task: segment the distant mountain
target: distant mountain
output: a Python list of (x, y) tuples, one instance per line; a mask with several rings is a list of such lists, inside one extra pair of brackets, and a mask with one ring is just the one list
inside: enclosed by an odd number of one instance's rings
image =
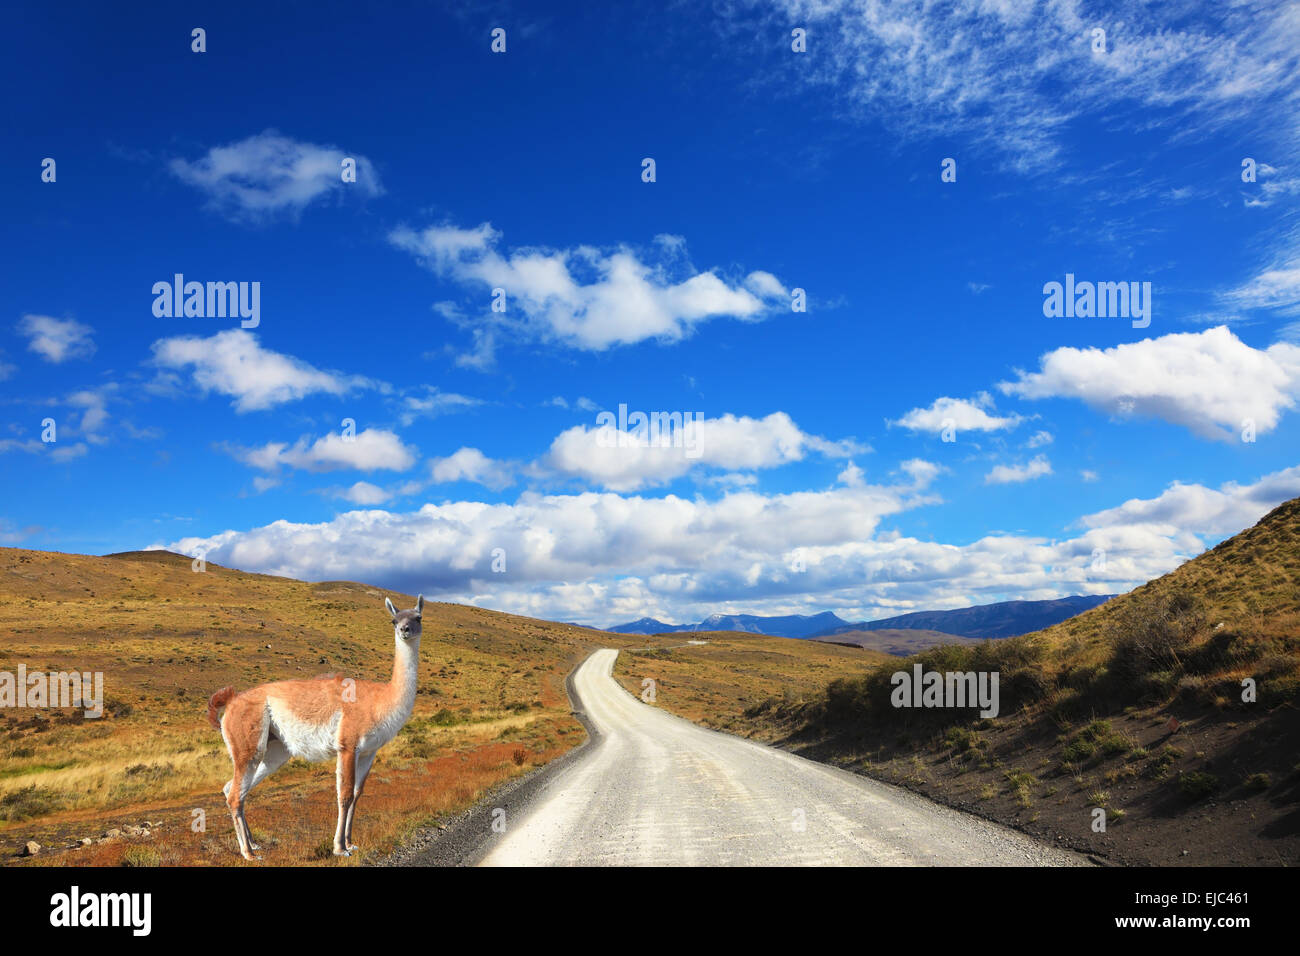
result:
[(607, 628), (611, 632), (627, 634), (651, 634), (705, 631), (735, 631), (793, 638), (805, 638), (821, 632), (852, 626), (831, 611), (813, 615), (762, 616), (742, 614), (734, 615), (714, 614), (695, 624), (673, 625), (651, 618), (644, 618)]
[(1040, 630), (1078, 615), (1111, 599), (1114, 595), (1080, 595), (1060, 599), (1036, 601), (1012, 601), (952, 610), (916, 612), (868, 622), (841, 625), (808, 635), (817, 639), (836, 640), (835, 635), (850, 632), (909, 629), (935, 631), (967, 638), (1005, 638)]
[(670, 633), (685, 630), (693, 630), (695, 625), (671, 625), (646, 616), (634, 621), (605, 628), (605, 630), (616, 633), (633, 634), (648, 634)]

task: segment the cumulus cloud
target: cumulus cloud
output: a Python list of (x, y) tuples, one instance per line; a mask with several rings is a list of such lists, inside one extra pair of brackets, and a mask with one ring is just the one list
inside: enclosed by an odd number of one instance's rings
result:
[[(366, 157), (334, 147), (296, 141), (273, 130), (268, 130), (240, 141), (212, 148), (202, 157), (192, 162), (177, 158), (169, 164), (170, 171), (181, 180), (205, 193), (213, 207), (233, 218), (262, 218), (281, 213), (296, 214), (314, 201), (332, 192), (356, 191), (368, 196), (377, 195), (383, 191), (372, 163)], [(343, 160), (352, 158), (356, 165), (356, 182), (343, 182)]]
[(1018, 372), (1017, 380), (998, 384), (1003, 392), (1029, 399), (1076, 398), (1107, 414), (1150, 416), (1181, 425), (1204, 438), (1234, 440), (1247, 419), (1254, 422), (1257, 435), (1273, 430), (1283, 412), (1294, 407), (1300, 387), (1300, 347), (1282, 342), (1260, 351), (1247, 345), (1222, 326), (1195, 333), (1178, 333), (1104, 349), (1063, 347), (1040, 357), (1040, 372)]
[(1230, 535), (1252, 524), (1278, 504), (1300, 495), (1300, 466), (1294, 466), (1268, 475), (1251, 484), (1226, 483), (1216, 489), (1193, 483), (1172, 482), (1162, 494), (1150, 499), (1132, 499), (1116, 507), (1091, 514), (1079, 519), (1083, 526), (1097, 529), (1138, 528), (1155, 535), (1169, 537), (1194, 529), (1196, 533), (1217, 536)]
[(338, 496), (356, 505), (369, 506), (385, 503), (391, 496), (387, 491), (371, 483), (364, 481), (358, 481), (348, 488), (339, 492)]
[(514, 482), (512, 470), (506, 463), (489, 458), (476, 448), (463, 447), (450, 456), (433, 459), (430, 464), (430, 478), (435, 483), (446, 483), (458, 481), (470, 481), (498, 491)]
[(782, 554), (794, 541), (810, 547), (869, 537), (883, 517), (930, 501), (919, 488), (909, 485), (792, 493), (767, 497), (744, 490), (711, 502), (669, 496), (657, 498), (590, 492), (572, 495), (523, 494), (513, 505), (463, 501), (426, 505), (411, 514), (356, 510), (321, 524), (298, 524), (282, 521), (248, 532), (229, 531), (209, 538), (187, 538), (172, 545), (186, 553), (202, 553), (236, 567), (279, 570), (314, 580), (342, 576), (376, 582), (429, 577), (428, 592), (467, 587), (473, 579), (491, 580), (488, 560), (493, 547), (506, 548), (514, 582), (579, 579), (593, 574), (682, 571), (695, 567), (724, 569), (735, 555)]
[(972, 400), (943, 397), (936, 399), (928, 408), (915, 408), (889, 424), (903, 427), (911, 430), (938, 434), (950, 426), (958, 431), (996, 431), (1014, 428), (1023, 420), (1021, 416), (1013, 414), (1002, 416), (991, 414), (992, 400), (988, 393), (981, 393)]
[(95, 351), (95, 345), (91, 337), (93, 330), (90, 326), (70, 319), (61, 319), (42, 315), (28, 314), (23, 316), (17, 327), (19, 332), (28, 339), (28, 349), (51, 363), (61, 363), (70, 359), (90, 357)]
[(656, 426), (653, 418), (643, 429), (629, 425), (624, 431), (615, 423), (575, 426), (558, 435), (539, 464), (544, 470), (594, 483), (612, 490), (629, 491), (670, 482), (696, 467), (741, 471), (776, 467), (801, 460), (812, 451), (829, 457), (843, 457), (865, 450), (852, 442), (834, 442), (803, 432), (784, 412), (776, 412), (760, 419), (730, 415), (687, 422), (679, 413), (673, 427)]
[[(939, 502), (921, 483), (839, 486), (825, 491), (764, 495), (745, 489), (712, 501), (592, 492), (570, 495), (523, 494), (514, 503), (449, 502), (406, 513), (360, 509), (314, 525), (279, 521), (258, 528), (176, 540), (169, 548), (240, 568), (314, 580), (353, 579), (536, 616), (600, 624), (647, 615), (693, 621), (719, 609), (774, 613), (804, 613), (831, 608), (854, 620), (926, 608), (956, 607), (1016, 597), (1029, 599), (1124, 591), (1164, 573), (1201, 551), (1209, 541), (1244, 529), (1281, 502), (1300, 494), (1300, 465), (1246, 484), (1230, 483), (1214, 489), (1176, 483), (1153, 499), (1137, 499), (1081, 518), (1075, 534), (1060, 539), (999, 533), (961, 544), (921, 539), (881, 525), (905, 521), (912, 510)], [(492, 550), (503, 547), (509, 560), (509, 582), (491, 573)], [(792, 569), (790, 555), (798, 551), (803, 572)], [(1107, 553), (1103, 568), (1093, 560), (1098, 549)]]
[[(391, 244), (410, 253), (436, 274), (475, 288), (480, 293), (502, 288), (506, 297), (507, 311), (480, 317), (475, 351), (466, 361), (480, 366), (490, 362), (495, 339), (480, 326), (488, 320), (519, 334), (592, 352), (648, 340), (671, 342), (686, 338), (699, 323), (721, 316), (756, 321), (788, 302), (786, 289), (771, 273), (756, 271), (732, 283), (711, 271), (696, 272), (683, 262), (681, 248), (660, 243), (643, 253), (626, 246), (603, 250), (586, 245), (563, 250), (525, 247), (500, 252), (501, 234), (487, 223), (469, 229), (452, 225), (434, 226), (417, 231), (403, 226), (389, 235)], [(439, 311), (453, 320), (461, 311), (444, 305)]]
[(1044, 455), (1039, 455), (1026, 464), (1020, 465), (996, 465), (985, 477), (985, 484), (993, 484), (1023, 483), (1053, 473), (1049, 460)]
[(405, 471), (415, 463), (417, 455), (414, 449), (404, 444), (394, 432), (381, 429), (366, 429), (354, 435), (346, 436), (340, 433), (331, 433), (311, 441), (305, 436), (291, 445), (281, 442), (272, 442), (256, 448), (234, 449), (233, 454), (246, 464), (263, 471), (274, 471), (282, 467), (318, 472), (348, 469), (368, 472), (378, 470)]
[(163, 369), (192, 370), (194, 382), (205, 392), (213, 391), (232, 397), (237, 412), (263, 410), (321, 392), (337, 396), (369, 384), (365, 379), (320, 370), (295, 357), (263, 348), (255, 334), (243, 329), (229, 329), (209, 337), (183, 336), (159, 340), (152, 345), (154, 363)]

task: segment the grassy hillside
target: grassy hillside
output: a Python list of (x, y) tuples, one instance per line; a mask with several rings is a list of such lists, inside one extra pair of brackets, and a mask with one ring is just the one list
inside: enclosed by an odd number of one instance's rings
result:
[(745, 632), (694, 632), (656, 635), (644, 647), (626, 647), (615, 662), (614, 676), (636, 697), (645, 693), (644, 680), (654, 680), (655, 703), (681, 716), (716, 729), (742, 734), (750, 728), (745, 712), (773, 698), (796, 704), (808, 702), (823, 689), (829, 679), (866, 675), (891, 657), (881, 652), (800, 639), (758, 635)]
[[(157, 551), (95, 557), (0, 548), (0, 669), (103, 671), (107, 704), (102, 719), (84, 719), (80, 711), (0, 709), (0, 857), (10, 862), (29, 839), (44, 846), (34, 861), (84, 864), (151, 863), (239, 865), (230, 820), (219, 792), (231, 769), (220, 735), (205, 722), (206, 697), (215, 689), (339, 671), (369, 680), (390, 678), (394, 641), (381, 590), (343, 581), (314, 584), (208, 566), (195, 574), (188, 558)], [(580, 725), (570, 716), (562, 681), (572, 665), (594, 647), (642, 643), (632, 638), (448, 604), (427, 604), (425, 610), (418, 699), (413, 717), (400, 736), (381, 752), (358, 813), (357, 841), (372, 854), (388, 850), (413, 828), (468, 805), (485, 789), (553, 758), (584, 738)], [(270, 864), (339, 863), (327, 852), (335, 815), (334, 766), (293, 761), (252, 792), (246, 813)], [(193, 810), (206, 813), (206, 832), (192, 832)], [(392, 595), (401, 608), (413, 604), (413, 596)], [(77, 850), (65, 849), (87, 837), (93, 842)], [(150, 830), (148, 838), (128, 831), (132, 826)]]
[[(1163, 577), (1059, 625), (1018, 638), (938, 647), (905, 659), (896, 658), (862, 677), (835, 679), (810, 700), (775, 697), (745, 712), (749, 732), (820, 758), (915, 788), (930, 796), (1124, 863), (1296, 863), (1300, 858), (1300, 505), (1299, 498), (1276, 509), (1256, 525)], [(971, 710), (893, 708), (891, 674), (916, 664), (933, 671), (996, 671), (1000, 674), (1001, 714), (995, 719), (981, 719)], [(1107, 832), (1094, 832), (1095, 808), (1107, 810)], [(1256, 682), (1256, 700), (1243, 701), (1243, 680)]]
[(974, 643), (977, 639), (968, 638), (933, 630), (901, 628), (897, 629), (850, 630), (812, 639), (818, 641), (837, 644), (849, 644), (895, 656), (907, 656), (934, 647), (950, 644)]

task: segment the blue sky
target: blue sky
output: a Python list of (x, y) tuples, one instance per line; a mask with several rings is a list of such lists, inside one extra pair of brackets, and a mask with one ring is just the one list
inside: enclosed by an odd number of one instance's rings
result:
[[(679, 623), (719, 612), (836, 613), (857, 619), (1000, 600), (1121, 591), (1165, 572), (1300, 492), (1300, 159), (1300, 11), (1281, 3), (1043, 4), (990, 1), (942, 5), (853, 2), (653, 6), (336, 4), (134, 9), (30, 5), (2, 41), (6, 99), (0, 295), (0, 545), (91, 553), (163, 546), (225, 565), (319, 580), (345, 578), (537, 616), (602, 624), (648, 615)], [(153, 287), (181, 273), (187, 281), (259, 283), (258, 320), (155, 314)], [(1151, 317), (1046, 317), (1044, 286), (1076, 281), (1150, 283)], [(634, 433), (622, 445), (599, 413), (620, 408), (700, 418), (675, 444)], [(192, 51), (192, 28), (206, 30), (206, 52)]]

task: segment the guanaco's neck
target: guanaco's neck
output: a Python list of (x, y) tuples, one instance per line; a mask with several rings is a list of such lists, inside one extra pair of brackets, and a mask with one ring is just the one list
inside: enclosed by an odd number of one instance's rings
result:
[(397, 638), (392, 680), (391, 685), (396, 700), (408, 709), (413, 707), (418, 684), (418, 668), (419, 638), (404, 640)]

